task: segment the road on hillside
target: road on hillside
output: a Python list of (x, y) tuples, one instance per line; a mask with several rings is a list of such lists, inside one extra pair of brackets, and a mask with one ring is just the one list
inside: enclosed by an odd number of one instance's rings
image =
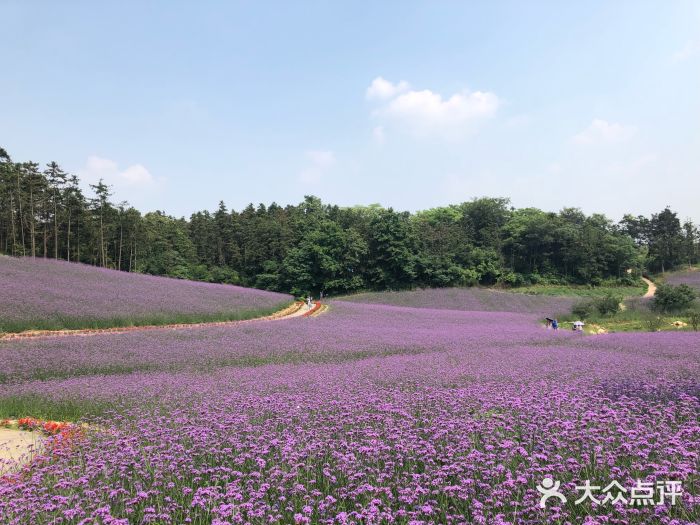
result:
[(654, 297), (657, 288), (655, 284), (650, 280), (642, 276), (642, 280), (646, 283), (648, 287), (647, 291), (644, 295), (643, 297), (645, 298), (649, 298)]

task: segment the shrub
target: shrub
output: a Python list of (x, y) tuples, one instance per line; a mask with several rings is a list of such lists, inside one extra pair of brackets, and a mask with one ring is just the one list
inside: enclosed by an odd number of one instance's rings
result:
[(694, 310), (689, 313), (689, 322), (692, 327), (694, 331), (698, 331), (700, 327), (700, 310)]
[(614, 315), (619, 311), (622, 298), (612, 293), (605, 294), (606, 295), (596, 299), (594, 303), (595, 307), (601, 315)]
[(660, 330), (663, 323), (663, 319), (659, 316), (649, 315), (644, 318), (644, 324), (648, 332), (656, 332)]
[(581, 319), (588, 319), (593, 313), (596, 308), (594, 302), (590, 300), (587, 301), (579, 302), (572, 308), (572, 314)]
[(696, 291), (687, 285), (683, 284), (676, 286), (666, 284), (658, 286), (654, 298), (654, 305), (656, 309), (664, 312), (669, 311), (678, 311), (689, 307), (697, 297)]
[(523, 279), (521, 275), (510, 271), (504, 271), (499, 278), (499, 284), (506, 286), (517, 286), (522, 285)]
[(612, 293), (609, 293), (604, 296), (580, 302), (575, 305), (572, 309), (572, 314), (582, 319), (588, 319), (595, 313), (596, 313), (602, 316), (615, 315), (620, 309), (620, 304), (622, 298)]

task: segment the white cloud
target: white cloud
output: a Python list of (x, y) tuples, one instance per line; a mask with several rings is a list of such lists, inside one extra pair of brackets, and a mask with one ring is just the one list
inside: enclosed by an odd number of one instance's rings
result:
[(101, 178), (112, 190), (114, 202), (120, 202), (125, 200), (141, 209), (154, 209), (152, 202), (154, 195), (163, 190), (166, 179), (162, 177), (155, 177), (143, 164), (135, 164), (122, 168), (113, 160), (95, 155), (91, 155), (87, 159), (83, 169), (76, 170), (86, 192), (91, 195), (93, 191), (89, 188), (90, 184), (96, 184)]
[(572, 142), (579, 145), (586, 145), (604, 143), (618, 143), (627, 141), (635, 135), (638, 130), (633, 126), (628, 126), (617, 123), (613, 123), (600, 119), (594, 119), (590, 125), (584, 130), (573, 137)]
[(375, 127), (374, 128), (372, 132), (373, 138), (376, 143), (380, 145), (384, 145), (386, 138), (384, 128), (384, 127), (380, 125)]
[[(372, 114), (377, 118), (381, 119), (383, 123), (393, 123), (402, 129), (407, 130), (418, 136), (424, 136), (433, 134), (448, 137), (460, 136), (466, 131), (472, 131), (477, 123), (494, 115), (499, 108), (500, 100), (494, 93), (481, 91), (462, 91), (445, 98), (440, 94), (427, 89), (418, 91), (408, 89), (408, 84), (403, 81), (396, 85), (378, 76), (367, 90), (368, 98), (381, 99), (384, 103)], [(384, 137), (384, 126), (379, 126), (383, 139)]]
[(154, 179), (150, 172), (143, 166), (139, 164), (130, 166), (120, 173), (120, 176), (129, 184), (136, 185), (153, 184)]
[(493, 116), (498, 107), (499, 101), (495, 94), (484, 92), (465, 92), (453, 95), (448, 99), (444, 100), (440, 94), (427, 90), (411, 91), (397, 97), (391, 101), (385, 110), (386, 115), (418, 124), (422, 126), (441, 126), (453, 124), (459, 124), (470, 120)]
[(336, 163), (335, 155), (332, 151), (324, 150), (310, 150), (305, 153), (306, 163), (306, 167), (299, 173), (299, 179), (303, 182), (308, 184), (320, 182), (325, 175)]
[(366, 91), (366, 98), (369, 100), (384, 100), (389, 99), (403, 92), (407, 91), (410, 87), (408, 83), (404, 81), (401, 81), (396, 84), (386, 80), (380, 76), (374, 79)]
[(141, 187), (154, 185), (157, 181), (149, 171), (141, 164), (136, 164), (129, 166), (123, 170), (120, 170), (118, 164), (112, 160), (94, 155), (90, 155), (87, 160), (85, 167), (80, 172), (81, 177), (87, 181), (93, 183), (102, 179), (108, 184), (116, 187), (125, 186), (137, 186)]

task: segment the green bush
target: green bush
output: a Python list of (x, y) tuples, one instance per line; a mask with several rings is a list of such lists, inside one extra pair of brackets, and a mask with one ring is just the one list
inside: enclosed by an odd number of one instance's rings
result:
[(594, 304), (597, 311), (603, 316), (616, 314), (619, 310), (622, 299), (621, 297), (612, 293), (609, 293), (601, 297), (595, 299)]
[(644, 318), (644, 324), (648, 332), (658, 332), (661, 328), (663, 323), (663, 319), (659, 316), (649, 315)]
[(616, 314), (620, 309), (621, 297), (612, 293), (607, 293), (606, 295), (577, 303), (572, 309), (572, 314), (581, 319), (589, 319), (596, 313), (602, 316), (608, 316)]
[(572, 314), (581, 319), (588, 319), (593, 314), (596, 309), (594, 302), (590, 300), (587, 301), (579, 302), (572, 308)]
[(518, 286), (523, 284), (522, 276), (511, 271), (503, 271), (500, 276), (498, 284), (505, 286)]
[(689, 321), (694, 331), (698, 331), (700, 328), (700, 310), (694, 310), (690, 312), (689, 313)]
[(691, 306), (697, 296), (695, 290), (687, 285), (683, 284), (676, 286), (666, 284), (658, 285), (654, 298), (654, 307), (663, 312), (683, 310)]

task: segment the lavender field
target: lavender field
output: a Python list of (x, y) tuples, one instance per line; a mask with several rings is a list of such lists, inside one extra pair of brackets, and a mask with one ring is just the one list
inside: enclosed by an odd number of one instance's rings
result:
[[(0, 342), (0, 417), (27, 415), (21, 411), (44, 411), (41, 417), (57, 417), (69, 411), (93, 425), (84, 440), (0, 484), (0, 515), (5, 523), (173, 523), (282, 523), (411, 523), (538, 524), (542, 523), (691, 524), (700, 521), (700, 338), (692, 333), (615, 334), (589, 337), (567, 331), (549, 332), (538, 325), (539, 312), (446, 310), (462, 291), (432, 291), (421, 308), (415, 295), (390, 294), (388, 301), (405, 305), (337, 301), (322, 316), (244, 325), (34, 340)], [(597, 492), (600, 503), (576, 503), (585, 480), (601, 488), (615, 480), (628, 491), (638, 483), (682, 482), (683, 494), (673, 502), (656, 491), (654, 505), (633, 505), (630, 492), (613, 504)], [(567, 501), (550, 500), (542, 510), (537, 487), (548, 475), (560, 482)], [(556, 298), (540, 307), (552, 312), (561, 306)], [(505, 294), (501, 308), (512, 309)]]
[(691, 287), (700, 292), (700, 270), (696, 269), (677, 272), (675, 272), (669, 276), (665, 281), (669, 284), (676, 285), (685, 284)]
[(568, 313), (578, 299), (574, 297), (533, 295), (520, 294), (485, 288), (473, 287), (471, 288), (425, 289), (396, 292), (385, 292), (363, 293), (342, 297), (343, 301), (366, 303), (389, 304), (400, 306), (424, 308), (429, 304), (430, 308), (469, 311), (484, 311), (530, 313), (542, 316)]
[(292, 297), (282, 294), (233, 286), (189, 281), (109, 270), (86, 265), (51, 260), (0, 256), (0, 288), (2, 295), (0, 302), (0, 331), (17, 331), (31, 329), (90, 328), (100, 327), (243, 319), (268, 314), (291, 303)]

